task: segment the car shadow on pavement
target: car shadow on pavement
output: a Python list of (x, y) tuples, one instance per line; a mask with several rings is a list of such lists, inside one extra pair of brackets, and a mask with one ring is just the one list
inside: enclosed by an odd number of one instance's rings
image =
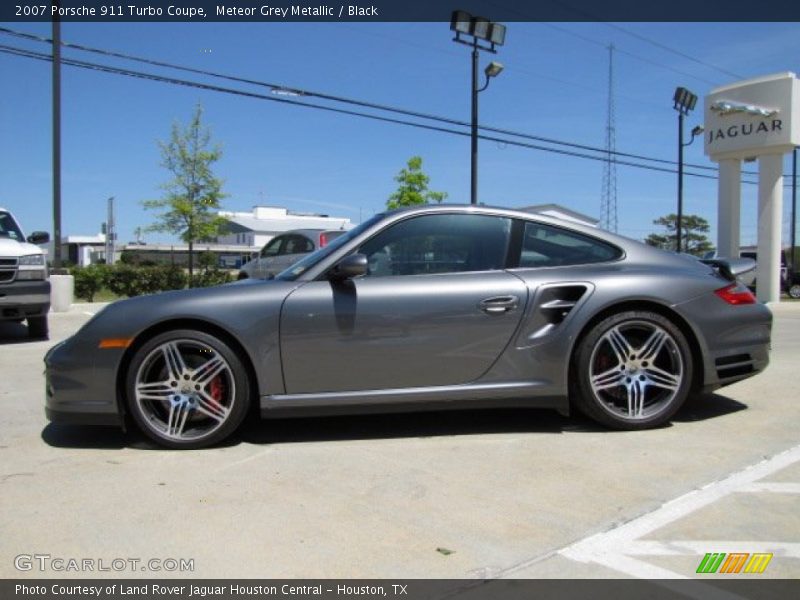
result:
[[(261, 420), (254, 413), (248, 417), (239, 430), (216, 447), (232, 446), (243, 442), (252, 444), (295, 443), (372, 439), (412, 438), (500, 433), (561, 433), (566, 430), (573, 431), (582, 419), (569, 419), (549, 410), (489, 410), (446, 411), (393, 414), (296, 418)], [(49, 423), (42, 431), (41, 438), (47, 445), (62, 448), (110, 449), (134, 448), (156, 450), (161, 448), (142, 434), (131, 423), (124, 433), (120, 428)], [(580, 427), (589, 430), (602, 430), (587, 420)]]
[(141, 448), (156, 447), (142, 434), (134, 428), (128, 428), (127, 432), (117, 427), (94, 426), (88, 425), (75, 425), (59, 423), (48, 423), (41, 432), (41, 439), (50, 446), (61, 448), (92, 449), (106, 449)]
[(728, 415), (737, 412), (748, 409), (747, 405), (726, 396), (716, 393), (702, 395), (689, 399), (673, 418), (673, 422), (687, 423), (707, 420)]
[[(243, 442), (258, 444), (378, 439), (419, 438), (506, 433), (545, 433), (558, 434), (575, 429), (576, 421), (562, 416), (555, 411), (530, 409), (485, 409), (480, 410), (438, 411), (411, 413), (299, 418), (295, 419), (249, 420), (236, 436)], [(587, 427), (594, 428), (593, 423), (586, 421)]]
[[(262, 420), (254, 414), (249, 416), (238, 432), (217, 447), (233, 446), (243, 442), (257, 445), (383, 439), (416, 438), (517, 433), (531, 434), (591, 433), (625, 434), (608, 429), (574, 411), (571, 417), (565, 417), (554, 411), (542, 409), (486, 409), (392, 414), (295, 418)], [(159, 446), (152, 442), (131, 425), (126, 432), (114, 427), (85, 426), (50, 423), (42, 431), (41, 438), (48, 445), (61, 448), (110, 449), (132, 448), (146, 450), (161, 450)], [(672, 420), (676, 423), (691, 423), (720, 417), (747, 409), (745, 404), (718, 394), (711, 394), (690, 400)]]

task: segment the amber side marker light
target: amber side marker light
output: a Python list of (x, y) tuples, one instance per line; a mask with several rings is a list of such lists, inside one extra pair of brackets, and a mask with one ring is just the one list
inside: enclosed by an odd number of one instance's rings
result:
[(126, 348), (130, 346), (133, 341), (133, 338), (109, 338), (105, 339), (102, 339), (99, 344), (99, 348), (103, 349), (114, 348)]

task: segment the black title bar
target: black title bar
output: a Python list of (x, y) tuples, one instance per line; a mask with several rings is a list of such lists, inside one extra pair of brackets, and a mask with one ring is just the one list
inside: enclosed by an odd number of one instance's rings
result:
[(783, 0), (726, 0), (722, 2), (699, 2), (695, 0), (672, 0), (668, 2), (644, 2), (640, 0), (542, 0), (523, 2), (516, 0), (373, 0), (369, 1), (349, 0), (332, 2), (308, 0), (166, 0), (104, 0), (12, 0), (0, 3), (0, 21), (13, 22), (51, 21), (54, 17), (66, 22), (254, 22), (310, 22), (314, 21), (407, 22), (424, 21), (449, 22), (453, 10), (460, 9), (496, 22), (537, 21), (585, 22), (600, 21), (634, 22), (638, 21), (687, 22), (699, 21), (772, 22), (800, 21), (800, 3)]

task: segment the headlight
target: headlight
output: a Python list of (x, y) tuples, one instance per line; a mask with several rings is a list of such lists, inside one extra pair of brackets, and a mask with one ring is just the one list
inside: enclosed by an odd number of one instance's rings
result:
[(44, 258), (43, 254), (34, 254), (30, 255), (22, 256), (19, 259), (19, 266), (44, 266)]
[(45, 280), (45, 269), (28, 269), (26, 270), (18, 270), (16, 279), (19, 281), (22, 280)]

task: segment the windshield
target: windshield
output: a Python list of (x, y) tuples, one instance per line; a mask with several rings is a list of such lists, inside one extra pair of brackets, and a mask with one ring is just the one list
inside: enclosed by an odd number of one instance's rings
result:
[(23, 235), (17, 224), (9, 212), (0, 211), (0, 237), (7, 237), (19, 241), (23, 241)]
[(369, 228), (375, 223), (383, 218), (384, 214), (378, 214), (338, 237), (324, 247), (313, 252), (291, 266), (287, 269), (276, 276), (276, 279), (287, 281), (294, 281), (301, 275), (316, 264), (343, 246)]

